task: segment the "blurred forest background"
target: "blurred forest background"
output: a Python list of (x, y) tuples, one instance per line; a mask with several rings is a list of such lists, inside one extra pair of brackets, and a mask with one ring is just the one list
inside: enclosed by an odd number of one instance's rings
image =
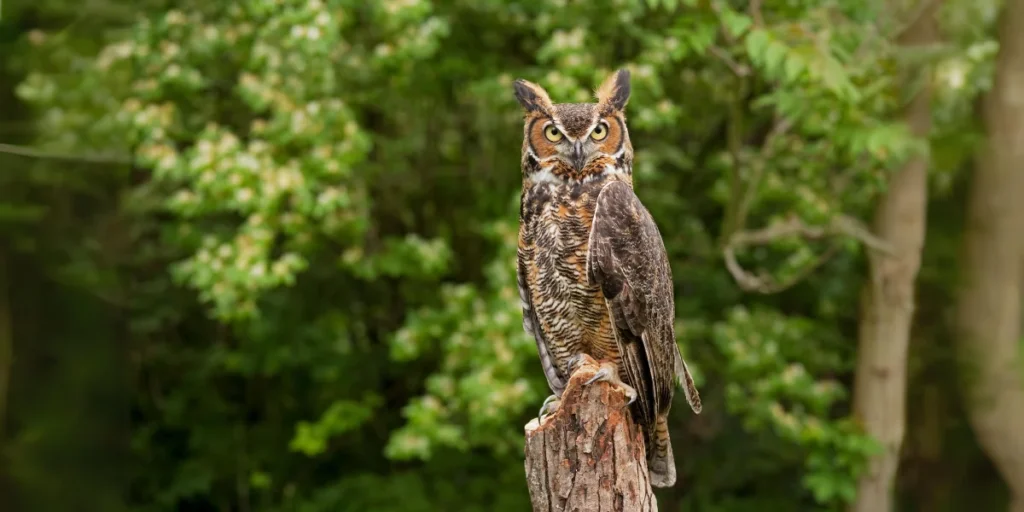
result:
[(677, 402), (671, 425), (680, 483), (658, 493), (660, 509), (715, 512), (821, 510), (1024, 511), (1024, 367), (1020, 362), (1024, 169), (1024, 0), (435, 0), (139, 0), (2, 0), (0, 28), (0, 509), (7, 511), (521, 511), (529, 508), (523, 468), (523, 428), (548, 394), (532, 340), (523, 332), (514, 276), (522, 123), (511, 80), (523, 77), (543, 85), (557, 102), (586, 101), (606, 74), (623, 65), (632, 71), (633, 94), (627, 112), (636, 153), (635, 186), (666, 238), (676, 282), (679, 343), (697, 378), (705, 408), (698, 417)]

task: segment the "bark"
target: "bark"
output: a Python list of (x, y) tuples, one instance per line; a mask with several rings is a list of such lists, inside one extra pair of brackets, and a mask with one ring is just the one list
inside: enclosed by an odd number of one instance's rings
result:
[(642, 432), (632, 419), (624, 394), (607, 382), (596, 382), (590, 385), (584, 384), (600, 367), (588, 356), (573, 374), (563, 394), (560, 407), (540, 424), (536, 418), (526, 425), (525, 469), (527, 482), (534, 512), (589, 511), (640, 512), (657, 512), (657, 503), (650, 484)]
[(1022, 255), (1021, 200), (1024, 153), (1024, 0), (1008, 0), (1001, 15), (999, 31), (1000, 46), (992, 88), (982, 106), (987, 137), (976, 162), (967, 204), (967, 215), (961, 259), (961, 286), (957, 300), (957, 347), (970, 422), (981, 446), (1000, 473), (1011, 491), (1011, 511), (1024, 512), (1024, 384), (1020, 348), (1021, 259)]
[[(915, 285), (920, 266), (926, 226), (927, 181), (928, 155), (919, 155), (912, 158), (892, 176), (887, 193), (882, 199), (875, 213), (874, 233), (892, 248), (891, 254), (872, 250), (869, 259), (870, 280), (862, 289), (858, 355), (854, 394), (854, 413), (867, 433), (881, 443), (883, 451), (872, 459), (866, 473), (859, 479), (857, 497), (850, 510), (860, 512), (886, 512), (893, 509), (893, 490), (905, 431), (906, 411), (907, 362), (911, 327), (915, 309)], [(931, 82), (927, 79), (907, 107), (904, 116), (911, 132), (917, 137), (927, 137), (931, 124)], [(938, 37), (934, 14), (939, 2), (930, 2), (902, 35), (899, 42), (906, 47), (934, 43)]]

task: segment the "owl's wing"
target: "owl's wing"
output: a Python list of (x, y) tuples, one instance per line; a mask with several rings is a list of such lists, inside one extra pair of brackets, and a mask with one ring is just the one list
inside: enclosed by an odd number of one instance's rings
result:
[[(532, 296), (526, 276), (528, 271), (526, 253), (531, 249), (524, 247), (521, 242), (517, 252), (517, 282), (523, 315), (523, 329), (534, 338), (537, 345), (543, 371), (552, 392), (560, 396), (565, 388), (566, 380), (561, 374), (555, 364), (537, 317), (532, 302)], [(521, 224), (520, 228), (521, 232), (520, 241), (524, 238), (521, 231), (526, 228)]]
[(676, 345), (674, 331), (674, 304), (672, 276), (664, 243), (653, 219), (627, 183), (614, 181), (602, 188), (598, 198), (590, 234), (587, 267), (588, 282), (600, 286), (615, 325), (622, 354), (622, 365), (638, 395), (638, 400), (646, 424), (654, 425), (654, 419), (668, 410), (677, 381), (681, 383), (689, 405), (698, 414), (701, 409), (700, 399), (693, 381)]

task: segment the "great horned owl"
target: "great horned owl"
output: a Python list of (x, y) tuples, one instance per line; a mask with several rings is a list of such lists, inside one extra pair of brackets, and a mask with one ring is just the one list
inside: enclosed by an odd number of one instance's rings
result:
[(666, 420), (677, 383), (682, 385), (686, 398), (695, 414), (701, 411), (700, 397), (675, 342), (673, 284), (665, 246), (652, 217), (634, 193), (632, 185), (633, 153), (623, 112), (630, 95), (630, 73), (623, 69), (611, 75), (597, 90), (597, 103), (553, 104), (544, 88), (524, 80), (514, 82), (515, 96), (526, 112), (521, 164), (523, 174), (517, 266), (518, 285), (522, 303), (524, 329), (535, 338), (545, 376), (553, 393), (541, 407), (541, 416), (555, 409), (579, 354), (586, 354), (603, 363), (596, 378), (620, 385), (629, 397), (633, 415), (644, 430), (652, 485), (665, 488), (675, 484), (676, 472)]

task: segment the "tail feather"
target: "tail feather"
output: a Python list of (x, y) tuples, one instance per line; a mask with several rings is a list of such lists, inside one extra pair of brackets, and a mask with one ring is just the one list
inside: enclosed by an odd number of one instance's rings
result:
[(679, 384), (682, 388), (686, 399), (689, 405), (695, 414), (700, 414), (702, 407), (701, 400), (693, 379), (684, 360), (677, 349), (676, 354), (675, 366), (676, 376)]
[(661, 488), (674, 486), (677, 477), (676, 470), (666, 416), (659, 416), (653, 433), (649, 453), (648, 468), (652, 486)]

